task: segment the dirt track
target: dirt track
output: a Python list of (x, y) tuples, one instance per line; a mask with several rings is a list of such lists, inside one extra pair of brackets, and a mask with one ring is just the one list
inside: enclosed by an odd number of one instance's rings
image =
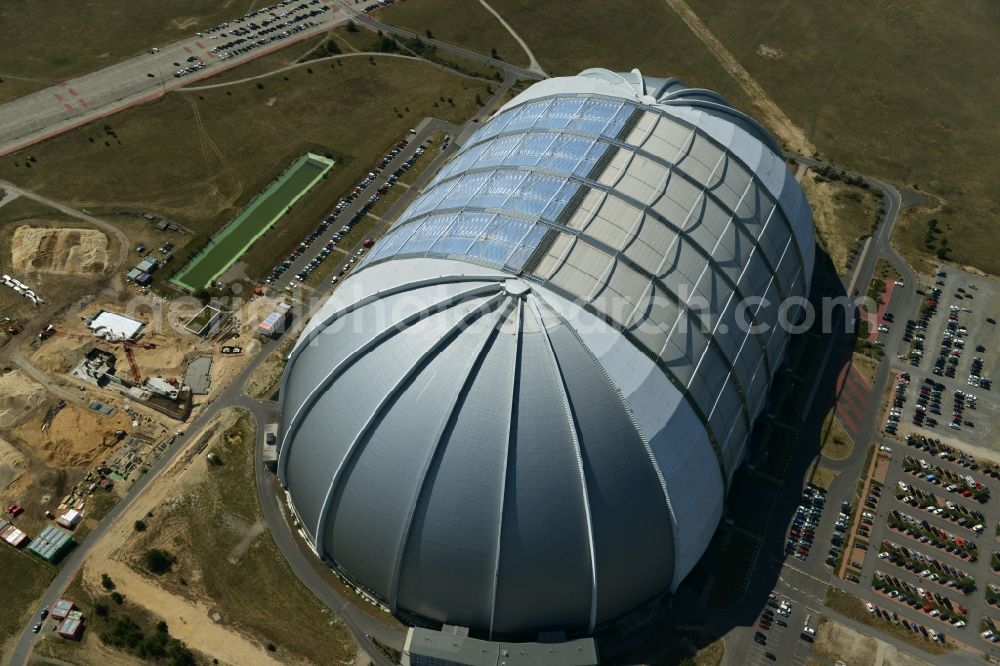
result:
[(12, 242), (12, 263), (15, 269), (27, 271), (38, 271), (62, 274), (96, 275), (101, 273), (108, 267), (108, 240), (104, 233), (91, 229), (35, 227), (28, 225), (21, 225), (15, 231)]
[[(281, 662), (272, 657), (264, 648), (233, 629), (213, 622), (209, 617), (211, 608), (202, 601), (194, 602), (172, 593), (134, 570), (127, 562), (131, 543), (138, 537), (132, 526), (135, 520), (144, 518), (148, 512), (168, 502), (201, 482), (207, 470), (207, 463), (203, 457), (194, 462), (187, 462), (179, 456), (157, 484), (148, 488), (119, 519), (116, 524), (95, 547), (83, 567), (83, 584), (98, 593), (100, 589), (100, 573), (108, 573), (121, 591), (133, 602), (143, 606), (168, 623), (171, 635), (185, 642), (189, 647), (211, 655), (223, 664), (264, 664), (277, 666)], [(215, 422), (224, 427), (232, 422), (236, 415), (231, 412), (223, 412)]]
[(801, 128), (795, 125), (783, 111), (770, 97), (763, 88), (722, 44), (684, 0), (666, 0), (667, 5), (684, 21), (692, 32), (702, 41), (726, 72), (730, 74), (760, 110), (771, 131), (778, 135), (778, 139), (787, 143), (790, 150), (803, 154), (814, 154), (815, 149)]

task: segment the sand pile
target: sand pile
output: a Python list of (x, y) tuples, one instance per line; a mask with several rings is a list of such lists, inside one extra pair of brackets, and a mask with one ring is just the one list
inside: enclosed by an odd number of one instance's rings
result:
[(47, 430), (41, 431), (41, 422), (44, 412), (39, 411), (36, 417), (19, 428), (17, 433), (24, 446), (28, 447), (49, 465), (62, 468), (87, 467), (105, 456), (117, 442), (112, 436), (116, 429), (129, 429), (129, 419), (120, 409), (110, 416), (104, 416), (84, 406), (68, 404), (56, 414)]
[(16, 228), (12, 241), (12, 264), (17, 269), (28, 271), (39, 271), (62, 274), (97, 274), (104, 271), (108, 263), (108, 240), (104, 233), (90, 229), (35, 227), (23, 225)]
[(45, 399), (47, 390), (20, 369), (0, 369), (0, 428), (9, 428), (25, 417)]
[(27, 460), (16, 448), (4, 440), (0, 438), (0, 491), (6, 489), (12, 482), (16, 480), (27, 467)]

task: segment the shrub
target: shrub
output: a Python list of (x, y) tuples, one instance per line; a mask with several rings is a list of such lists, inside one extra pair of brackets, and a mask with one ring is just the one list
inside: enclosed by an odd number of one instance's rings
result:
[(143, 560), (147, 569), (153, 573), (158, 574), (163, 574), (168, 572), (176, 561), (176, 557), (167, 551), (159, 548), (151, 548), (145, 554)]

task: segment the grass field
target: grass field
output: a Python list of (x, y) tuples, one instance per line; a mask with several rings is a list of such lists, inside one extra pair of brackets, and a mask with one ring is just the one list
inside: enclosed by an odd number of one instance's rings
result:
[(408, 0), (383, 8), (374, 14), (375, 18), (385, 23), (407, 29), (423, 36), (429, 30), (434, 38), (485, 55), (491, 55), (491, 49), (496, 49), (499, 58), (514, 65), (525, 67), (530, 63), (524, 51), (503, 25), (478, 2), (467, 0)]
[(1000, 96), (999, 87), (981, 85), (1000, 69), (1000, 51), (995, 47), (1000, 20), (1000, 6), (990, 0), (969, 0), (958, 10), (946, 0), (920, 0), (909, 3), (867, 2), (860, 0), (832, 3), (791, 3), (786, 0), (764, 0), (754, 3), (734, 3), (723, 0), (687, 0), (691, 7), (786, 113), (804, 129), (824, 159), (934, 195), (943, 202), (940, 211), (925, 210), (908, 217), (897, 238), (909, 259), (934, 254), (921, 243), (928, 218), (937, 218), (948, 230), (950, 260), (1000, 274), (1000, 256), (982, 241), (984, 229), (995, 228), (1000, 198), (1000, 167), (994, 157), (1000, 150), (1000, 126), (993, 120)]
[(177, 92), (151, 104), (131, 109), (49, 140), (29, 149), (37, 161), (25, 167), (26, 152), (0, 159), (0, 176), (95, 214), (113, 210), (152, 210), (192, 229), (196, 234), (174, 259), (181, 266), (204, 241), (239, 212), (285, 166), (307, 151), (335, 160), (338, 166), (297, 204), (284, 223), (270, 230), (244, 257), (253, 278), (260, 275), (308, 233), (343, 193), (360, 180), (382, 153), (426, 115), (461, 122), (475, 111), (475, 95), (483, 93), (483, 82), (458, 76), (418, 60), (373, 57), (374, 66), (365, 58), (352, 58), (302, 69), (262, 81), (197, 92)]
[[(162, 0), (158, 2), (131, 2), (127, 0), (53, 0), (43, 3), (26, 0), (4, 0), (0, 5), (0, 25), (6, 26), (0, 44), (0, 78), (5, 75), (38, 79), (43, 84), (54, 83), (104, 67), (178, 39), (193, 36), (197, 30), (244, 14), (253, 3), (249, 0), (227, 0), (223, 2), (206, 3), (201, 0)], [(8, 77), (0, 86), (0, 96), (11, 81)], [(112, 26), (128, 26), (127, 30), (112, 29)]]
[(253, 243), (285, 214), (311, 188), (333, 167), (333, 161), (309, 153), (300, 158), (217, 235), (213, 237), (205, 251), (193, 258), (171, 281), (192, 292), (205, 288), (238, 259)]
[[(472, 60), (426, 44), (415, 44), (407, 40), (396, 40), (396, 46), (401, 54), (418, 56), (470, 76), (499, 81), (503, 79), (501, 70), (488, 64)], [(362, 54), (369, 54), (379, 51), (381, 40), (374, 31), (359, 27), (353, 32), (345, 25), (332, 30), (334, 40), (345, 55)], [(419, 33), (423, 31), (413, 28)]]
[(271, 73), (298, 62), (322, 43), (332, 38), (330, 33), (324, 33), (318, 36), (256, 58), (239, 66), (214, 75), (208, 79), (194, 83), (191, 87), (195, 88), (229, 82), (233, 82), (255, 76), (264, 75)]
[(649, 76), (679, 76), (692, 86), (712, 89), (722, 94), (738, 108), (752, 113), (748, 98), (679, 17), (661, 0), (577, 0), (573, 2), (537, 2), (533, 0), (491, 0), (490, 4), (514, 29), (532, 50), (545, 71), (554, 76), (572, 75), (590, 67), (601, 67), (617, 71), (629, 71), (636, 67)]
[(25, 552), (15, 550), (4, 544), (0, 548), (0, 570), (8, 583), (5, 587), (3, 602), (0, 606), (0, 645), (24, 627), (30, 616), (35, 610), (35, 604), (54, 577), (56, 570), (39, 559)]
[(870, 385), (874, 383), (874, 377), (877, 370), (878, 360), (866, 354), (858, 353), (854, 353), (852, 357), (852, 363), (856, 370), (867, 380)]

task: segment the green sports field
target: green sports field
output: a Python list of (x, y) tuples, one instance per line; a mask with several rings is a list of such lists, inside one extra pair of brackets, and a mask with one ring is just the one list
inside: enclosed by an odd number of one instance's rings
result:
[(291, 206), (325, 175), (334, 164), (332, 160), (309, 153), (301, 157), (238, 216), (211, 240), (207, 247), (190, 260), (170, 281), (176, 285), (190, 292), (195, 292), (208, 286), (234, 263), (250, 246), (285, 214)]

